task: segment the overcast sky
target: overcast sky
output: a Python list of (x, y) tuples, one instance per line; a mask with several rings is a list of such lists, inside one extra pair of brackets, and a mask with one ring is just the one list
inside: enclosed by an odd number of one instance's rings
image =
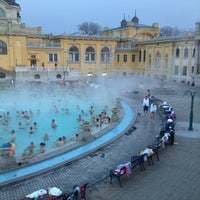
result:
[(113, 27), (117, 27), (123, 17), (123, 13), (125, 13), (127, 18), (132, 18), (134, 15), (134, 10), (137, 9), (137, 14), (140, 19), (140, 23), (149, 25), (156, 21), (162, 26), (166, 25), (177, 26), (183, 29), (193, 28), (196, 21), (200, 21), (200, 0), (16, 0), (16, 2), (20, 3), (22, 10), (22, 19), (28, 26), (42, 26), (44, 31), (48, 33), (72, 33), (77, 31), (77, 25), (78, 25), (85, 21), (91, 21), (99, 23), (102, 26)]

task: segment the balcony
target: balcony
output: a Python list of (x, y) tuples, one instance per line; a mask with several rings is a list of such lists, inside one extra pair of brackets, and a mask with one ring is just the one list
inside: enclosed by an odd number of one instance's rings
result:
[(116, 51), (136, 51), (137, 49), (137, 47), (135, 43), (119, 43), (118, 42)]
[(61, 43), (56, 41), (57, 42), (36, 42), (28, 41), (27, 43), (27, 47), (30, 48), (61, 48)]

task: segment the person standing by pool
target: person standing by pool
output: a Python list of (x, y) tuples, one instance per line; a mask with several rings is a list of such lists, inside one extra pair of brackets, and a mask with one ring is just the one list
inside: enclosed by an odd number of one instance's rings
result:
[(143, 109), (144, 113), (147, 113), (149, 109), (150, 101), (149, 103), (149, 99), (146, 95), (145, 98), (143, 100)]
[(152, 103), (150, 107), (150, 111), (151, 117), (153, 120), (155, 117), (155, 113), (157, 112), (157, 108), (156, 104)]

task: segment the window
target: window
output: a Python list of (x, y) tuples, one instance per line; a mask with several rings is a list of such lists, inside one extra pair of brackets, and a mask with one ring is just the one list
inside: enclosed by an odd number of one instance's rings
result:
[(6, 74), (2, 72), (0, 72), (0, 79), (5, 79), (6, 78)]
[(132, 55), (132, 62), (135, 62), (135, 55)]
[(155, 66), (156, 68), (160, 68), (161, 66), (161, 55), (159, 51), (156, 53), (155, 60)]
[(79, 50), (76, 46), (72, 46), (69, 50), (69, 59), (70, 63), (74, 63), (79, 62)]
[(0, 16), (1, 18), (5, 18), (6, 16), (5, 12), (1, 7), (0, 10)]
[(184, 58), (187, 59), (189, 54), (187, 53), (189, 52), (188, 48), (185, 48), (184, 51)]
[(49, 54), (49, 62), (53, 62), (53, 54)]
[(144, 50), (143, 59), (144, 62), (146, 62), (146, 50)]
[(179, 75), (179, 66), (175, 66), (174, 73), (175, 75)]
[(196, 49), (194, 47), (192, 54), (193, 59), (196, 55)]
[(58, 55), (55, 53), (56, 54), (50, 53), (49, 56), (49, 62), (58, 62)]
[(0, 54), (2, 55), (6, 55), (7, 53), (7, 44), (3, 41), (0, 40)]
[(101, 62), (104, 63), (109, 63), (110, 61), (110, 51), (108, 47), (104, 47), (101, 51)]
[(195, 67), (193, 66), (192, 66), (192, 73), (193, 75), (195, 71)]
[(176, 50), (176, 58), (179, 58), (180, 56), (180, 49), (178, 47)]
[(139, 62), (141, 62), (142, 56), (142, 51), (140, 49), (139, 54)]
[(119, 64), (120, 60), (120, 55), (118, 53), (117, 57), (117, 61)]
[(124, 61), (126, 64), (127, 60), (127, 55), (125, 53), (124, 57)]
[(187, 76), (187, 66), (183, 66), (182, 76), (183, 74), (183, 76)]
[(54, 54), (54, 62), (58, 62), (58, 55), (56, 54)]
[(95, 51), (93, 47), (89, 47), (86, 49), (85, 56), (85, 61), (88, 62), (95, 62)]

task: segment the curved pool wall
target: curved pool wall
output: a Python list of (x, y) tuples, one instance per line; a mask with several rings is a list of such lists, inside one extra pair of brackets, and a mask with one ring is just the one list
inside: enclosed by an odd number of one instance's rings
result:
[(126, 102), (122, 102), (123, 114), (123, 116), (120, 122), (115, 127), (99, 138), (87, 144), (77, 148), (68, 152), (46, 160), (27, 166), (3, 173), (0, 174), (0, 186), (4, 185), (22, 180), (44, 172), (52, 169), (62, 165), (62, 164), (73, 161), (90, 153), (97, 150), (113, 141), (122, 135), (129, 127), (133, 122), (135, 119), (135, 114), (133, 110)]

